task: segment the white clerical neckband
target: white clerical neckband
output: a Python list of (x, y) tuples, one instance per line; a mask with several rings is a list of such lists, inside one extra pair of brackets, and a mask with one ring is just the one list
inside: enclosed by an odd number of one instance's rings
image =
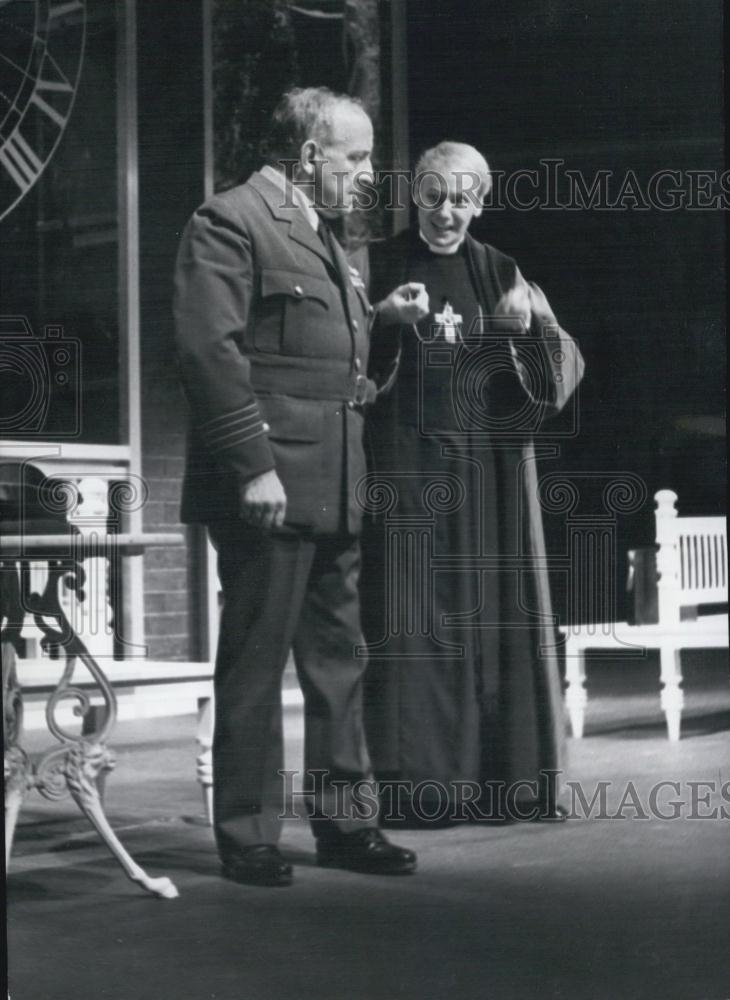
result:
[(443, 247), (432, 244), (419, 228), (419, 235), (422, 241), (426, 243), (431, 252), (438, 255), (453, 255), (459, 250), (464, 241), (465, 237), (464, 235), (455, 245), (451, 245), (447, 247)]

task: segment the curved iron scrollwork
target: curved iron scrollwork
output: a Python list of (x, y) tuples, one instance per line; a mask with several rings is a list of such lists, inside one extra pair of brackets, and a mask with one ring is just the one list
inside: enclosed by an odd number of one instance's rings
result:
[(100, 729), (83, 734), (87, 740), (104, 741), (115, 724), (117, 709), (116, 697), (111, 684), (74, 630), (61, 603), (60, 594), (62, 586), (75, 592), (78, 600), (83, 601), (85, 574), (80, 562), (75, 560), (70, 564), (65, 560), (49, 560), (48, 580), (42, 594), (31, 593), (28, 598), (28, 609), (43, 636), (42, 645), (49, 653), (62, 652), (66, 662), (60, 678), (46, 705), (46, 716), (49, 732), (61, 742), (76, 742), (80, 736), (66, 728), (57, 718), (57, 711), (60, 705), (72, 699), (77, 702), (73, 713), (83, 720), (89, 715), (92, 705), (91, 697), (88, 691), (73, 684), (76, 661), (81, 661), (95, 681), (96, 691), (103, 700), (105, 713), (93, 713), (103, 718)]
[[(113, 728), (117, 713), (117, 701), (112, 685), (73, 629), (60, 599), (62, 588), (74, 591), (78, 600), (84, 600), (85, 570), (78, 559), (49, 559), (47, 579), (42, 593), (29, 591), (29, 568), (25, 559), (12, 562), (5, 560), (2, 566), (3, 607), (2, 612), (4, 738), (6, 790), (9, 783), (19, 795), (34, 785), (48, 799), (59, 799), (69, 794), (67, 759), (72, 748), (81, 743), (90, 746), (103, 744)], [(60, 655), (65, 661), (58, 681), (47, 702), (45, 713), (49, 731), (61, 745), (45, 752), (33, 767), (21, 747), (23, 702), (15, 664), (15, 654), (20, 645), (20, 634), (24, 616), (30, 613), (43, 636), (42, 646), (52, 659)], [(76, 702), (73, 713), (80, 719), (80, 729), (70, 730), (60, 719), (59, 709), (71, 700)], [(94, 688), (82, 687), (74, 675), (79, 660), (94, 680)], [(104, 711), (91, 713), (92, 697), (97, 704), (101, 700)], [(83, 724), (87, 716), (96, 723), (95, 729)], [(114, 761), (110, 751), (106, 751), (109, 761)]]
[[(6, 537), (13, 539), (5, 552), (0, 554), (0, 631), (3, 659), (5, 818), (6, 866), (9, 861), (17, 819), (25, 795), (33, 788), (52, 801), (70, 795), (100, 835), (129, 878), (157, 897), (174, 898), (179, 894), (168, 877), (153, 878), (137, 865), (116, 836), (104, 813), (98, 780), (115, 766), (115, 757), (105, 742), (116, 721), (117, 703), (113, 687), (68, 618), (62, 599), (62, 588), (73, 593), (76, 606), (85, 600), (83, 559), (99, 556), (98, 539), (87, 539), (59, 516), (73, 500), (74, 494), (60, 487), (41, 505), (42, 473), (32, 466), (16, 464), (0, 466), (0, 517)], [(51, 662), (59, 662), (60, 676), (46, 703), (46, 722), (58, 744), (45, 752), (34, 764), (21, 747), (23, 708), (15, 656), (23, 651), (22, 627), (29, 614), (42, 635), (41, 646)], [(70, 700), (75, 701), (74, 712), (81, 722), (78, 731), (71, 731), (61, 722), (59, 708)], [(39, 562), (48, 565), (42, 592), (33, 588)], [(80, 661), (94, 683), (83, 683), (73, 675)], [(116, 552), (113, 541), (101, 554), (107, 559)], [(98, 713), (91, 699), (102, 700), (104, 711)], [(29, 516), (42, 508), (43, 516)], [(32, 536), (34, 545), (24, 544)]]

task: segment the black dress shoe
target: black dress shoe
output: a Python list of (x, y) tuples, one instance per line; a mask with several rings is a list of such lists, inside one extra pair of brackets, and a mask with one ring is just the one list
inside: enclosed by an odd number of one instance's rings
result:
[(286, 886), (292, 883), (292, 867), (283, 857), (275, 845), (261, 844), (242, 849), (237, 854), (222, 858), (222, 874), (227, 878), (239, 883), (266, 886)]
[(378, 828), (364, 828), (351, 833), (328, 834), (317, 839), (317, 862), (320, 866), (340, 868), (368, 874), (399, 875), (410, 874), (416, 870), (416, 856), (414, 852), (391, 844)]

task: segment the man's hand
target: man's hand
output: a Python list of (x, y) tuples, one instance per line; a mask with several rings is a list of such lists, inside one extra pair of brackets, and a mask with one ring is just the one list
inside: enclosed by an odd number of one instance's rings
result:
[(410, 282), (397, 287), (384, 299), (377, 306), (378, 314), (385, 325), (417, 323), (429, 313), (429, 297), (424, 284), (415, 282)]
[(533, 282), (529, 282), (528, 290), (534, 320), (539, 324), (540, 331), (543, 332), (546, 327), (559, 327), (558, 322), (543, 291)]
[(250, 481), (243, 486), (241, 492), (241, 517), (249, 523), (264, 528), (269, 529), (273, 527), (278, 528), (283, 525), (286, 511), (286, 495), (281, 482), (275, 470), (270, 470)]
[(518, 271), (516, 283), (514, 287), (502, 295), (495, 309), (495, 316), (521, 320), (525, 331), (529, 329), (532, 318), (531, 291), (529, 286), (522, 276)]

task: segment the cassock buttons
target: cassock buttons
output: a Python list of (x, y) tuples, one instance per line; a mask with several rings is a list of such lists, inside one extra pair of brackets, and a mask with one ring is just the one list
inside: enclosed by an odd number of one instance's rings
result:
[(296, 296), (301, 297), (303, 296), (304, 292), (303, 293), (303, 288), (299, 285), (298, 284), (294, 286), (294, 292)]

